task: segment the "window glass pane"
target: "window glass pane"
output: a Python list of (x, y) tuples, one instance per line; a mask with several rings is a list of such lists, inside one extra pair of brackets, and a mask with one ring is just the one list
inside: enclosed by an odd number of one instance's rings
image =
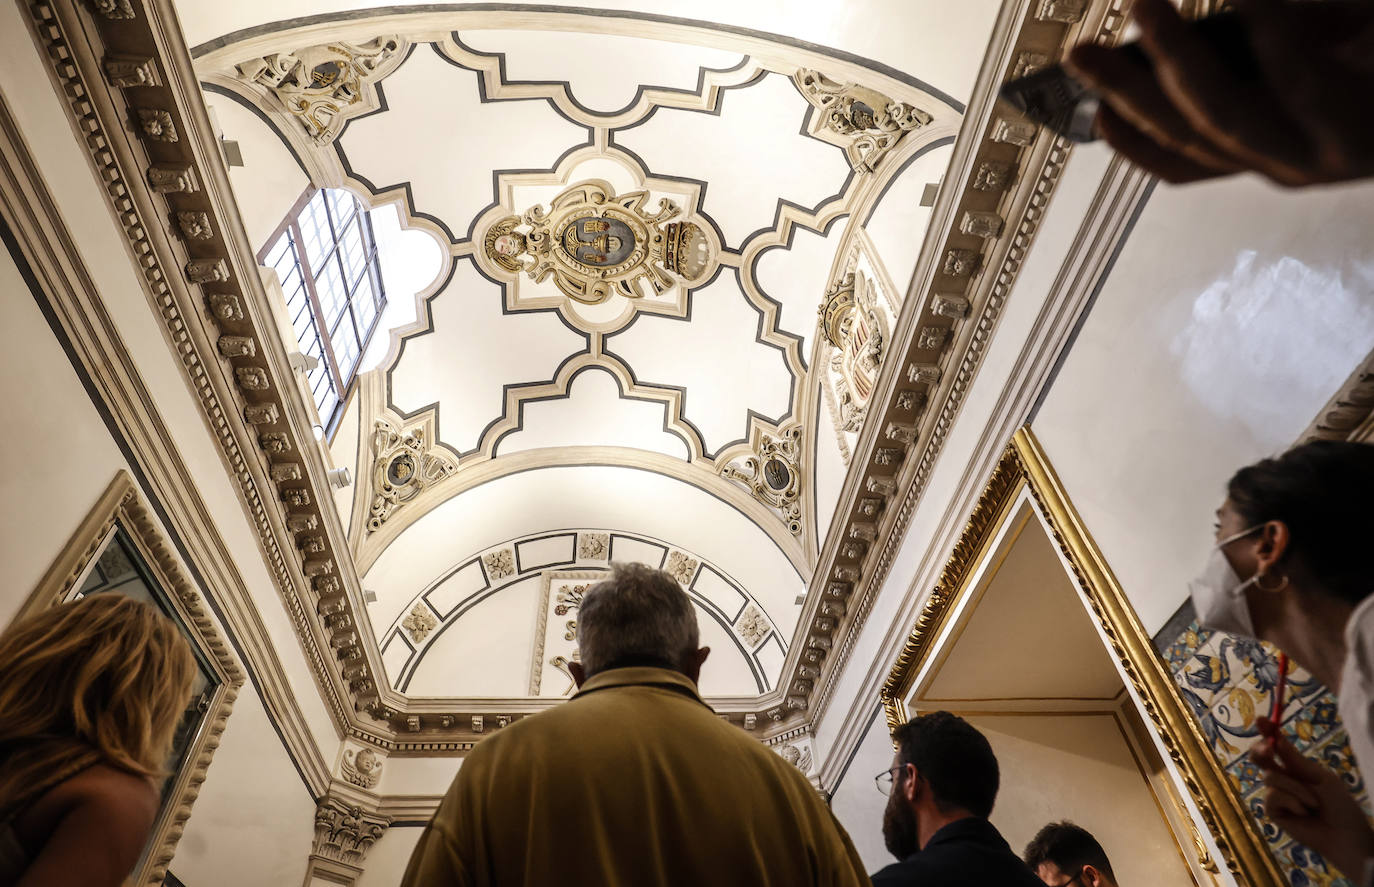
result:
[(317, 272), (315, 280), (317, 293), (326, 326), (331, 329), (336, 325), (343, 309), (346, 307), (347, 291), (340, 274), (337, 262), (331, 259)]
[(330, 189), (325, 192), (329, 200), (331, 214), (334, 221), (336, 232), (341, 231), (356, 211), (357, 202), (352, 193), (342, 189)]
[(350, 285), (356, 282), (366, 269), (366, 250), (360, 229), (360, 219), (356, 218), (350, 222), (341, 239), (342, 255), (347, 279)]
[(330, 230), (326, 213), (324, 191), (316, 193), (298, 219), (304, 241), (306, 257), (313, 272), (318, 275), (318, 267), (324, 257), (332, 246), (333, 238)]
[(364, 274), (353, 297), (352, 302), (354, 314), (357, 321), (358, 328), (360, 335), (366, 335), (371, 328), (377, 313), (370, 275)]
[(264, 264), (278, 271), (279, 277), (283, 272), (283, 265), (294, 265), (295, 259), (290, 238), (290, 231), (285, 231), (268, 252)]
[(359, 356), (359, 339), (354, 331), (350, 316), (344, 316), (331, 337), (341, 376), (346, 383), (350, 380)]

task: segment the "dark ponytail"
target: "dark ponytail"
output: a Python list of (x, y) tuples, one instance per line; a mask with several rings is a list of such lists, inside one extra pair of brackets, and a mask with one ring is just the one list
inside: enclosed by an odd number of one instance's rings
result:
[(1286, 523), (1291, 538), (1285, 560), (1303, 571), (1323, 592), (1356, 604), (1374, 590), (1374, 567), (1370, 566), (1374, 550), (1374, 445), (1337, 441), (1317, 441), (1297, 446), (1277, 458), (1265, 459), (1237, 471), (1228, 483), (1228, 496), (1248, 527), (1275, 520)]

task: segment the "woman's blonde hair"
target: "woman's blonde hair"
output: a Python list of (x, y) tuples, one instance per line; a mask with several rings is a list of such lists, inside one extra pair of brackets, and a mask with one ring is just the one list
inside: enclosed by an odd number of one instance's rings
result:
[[(58, 605), (14, 622), (0, 637), (0, 747), (41, 744), (46, 740), (73, 740), (92, 749), (107, 763), (149, 777), (162, 776), (181, 716), (189, 703), (197, 668), (192, 650), (177, 625), (151, 605), (112, 591)], [(0, 801), (17, 776), (0, 763)], [(36, 763), (34, 754), (23, 754), (30, 768)]]

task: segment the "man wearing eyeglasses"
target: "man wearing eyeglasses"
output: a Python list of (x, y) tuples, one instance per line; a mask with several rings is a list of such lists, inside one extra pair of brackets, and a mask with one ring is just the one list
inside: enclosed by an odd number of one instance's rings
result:
[(889, 796), (882, 827), (887, 848), (899, 861), (872, 875), (874, 887), (961, 887), (972, 884), (1002, 887), (1045, 887), (1021, 860), (989, 821), (1000, 780), (998, 762), (986, 738), (965, 720), (943, 710), (914, 718), (893, 732), (897, 748), (892, 767), (875, 778), (880, 791)]
[(1044, 884), (1055, 887), (1118, 887), (1110, 862), (1099, 842), (1086, 830), (1069, 821), (1046, 824), (1027, 846), (1024, 855), (1025, 863), (1039, 875)]

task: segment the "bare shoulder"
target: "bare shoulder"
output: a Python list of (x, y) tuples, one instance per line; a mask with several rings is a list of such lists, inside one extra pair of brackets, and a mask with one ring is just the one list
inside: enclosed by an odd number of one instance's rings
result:
[(55, 787), (34, 805), (26, 819), (44, 821), (50, 825), (73, 814), (80, 814), (80, 818), (106, 821), (115, 832), (141, 836), (149, 830), (158, 808), (158, 792), (149, 779), (107, 764), (96, 764), (78, 773)]

